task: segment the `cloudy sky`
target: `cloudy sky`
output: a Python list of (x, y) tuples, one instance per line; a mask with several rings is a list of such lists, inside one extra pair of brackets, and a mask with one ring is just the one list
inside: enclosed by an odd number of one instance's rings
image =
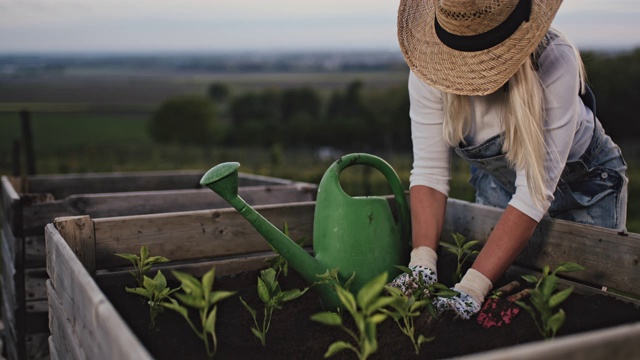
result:
[[(380, 49), (393, 51), (397, 49), (395, 33), (396, 10), (400, 0), (116, 0), (0, 0), (0, 53), (21, 52), (112, 52), (266, 50), (353, 49)], [(562, 30), (582, 49), (619, 48), (640, 47), (640, 0), (565, 0), (555, 20), (555, 25)]]

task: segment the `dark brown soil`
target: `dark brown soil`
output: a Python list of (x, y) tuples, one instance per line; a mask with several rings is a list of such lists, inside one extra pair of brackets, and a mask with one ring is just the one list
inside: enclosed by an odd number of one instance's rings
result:
[[(325, 326), (310, 320), (310, 316), (323, 310), (315, 293), (307, 292), (304, 296), (286, 305), (283, 309), (275, 312), (267, 337), (267, 344), (264, 348), (249, 330), (254, 322), (236, 296), (220, 302), (217, 321), (218, 347), (216, 358), (227, 359), (321, 359), (329, 345), (337, 340), (351, 341), (347, 334), (338, 328)], [(435, 340), (422, 346), (420, 354), (416, 355), (409, 339), (401, 332), (391, 318), (378, 326), (379, 350), (370, 359), (439, 359), (479, 352), (535, 341), (542, 340), (529, 314), (522, 310), (510, 324), (486, 329), (480, 326), (475, 318), (468, 320), (456, 319), (449, 315), (442, 317), (426, 336), (434, 336)], [(204, 345), (180, 316), (169, 310), (158, 316), (158, 330), (150, 333), (148, 309), (139, 297), (124, 292), (124, 286), (132, 286), (131, 277), (113, 278), (98, 280), (102, 289), (122, 316), (149, 351), (157, 359), (206, 359)], [(640, 311), (633, 305), (604, 295), (586, 296), (574, 294), (561, 306), (567, 314), (567, 321), (557, 336), (587, 331), (627, 323), (640, 321)], [(256, 291), (257, 272), (247, 272), (235, 276), (216, 279), (215, 289), (236, 291), (249, 304), (258, 308), (259, 301)], [(288, 277), (280, 281), (283, 289), (300, 288), (307, 286), (292, 270)], [(356, 359), (352, 352), (344, 351), (332, 358), (341, 359)]]

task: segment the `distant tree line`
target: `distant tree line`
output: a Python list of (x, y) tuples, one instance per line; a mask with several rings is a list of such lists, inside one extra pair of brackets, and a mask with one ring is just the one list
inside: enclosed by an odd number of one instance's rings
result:
[(151, 136), (157, 141), (167, 143), (267, 146), (282, 144), (286, 146), (305, 147), (331, 146), (340, 148), (375, 149), (394, 151), (410, 149), (409, 99), (405, 84), (383, 89), (364, 88), (362, 81), (353, 81), (343, 89), (333, 91), (328, 96), (311, 87), (292, 88), (251, 91), (234, 96), (225, 84), (215, 83), (209, 87), (208, 98), (196, 96), (184, 96), (167, 99), (154, 113), (149, 127)]
[[(344, 88), (327, 93), (311, 87), (274, 89), (247, 92), (232, 96), (229, 86), (221, 83), (210, 84), (207, 96), (190, 96), (167, 99), (153, 115), (150, 127), (151, 137), (160, 142), (171, 142), (187, 144), (198, 144), (271, 146), (275, 144), (299, 147), (331, 146), (343, 149), (378, 150), (388, 151), (409, 150), (411, 146), (408, 93), (406, 83), (383, 89), (365, 87), (361, 81), (353, 81)], [(640, 138), (640, 122), (637, 118), (640, 111), (640, 49), (630, 52), (613, 55), (593, 52), (583, 53), (589, 84), (596, 96), (598, 116), (613, 139)]]

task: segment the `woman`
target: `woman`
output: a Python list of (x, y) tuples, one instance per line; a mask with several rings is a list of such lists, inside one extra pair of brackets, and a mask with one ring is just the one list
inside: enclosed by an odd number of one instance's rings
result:
[[(582, 63), (575, 47), (549, 27), (562, 0), (478, 0), (401, 0), (398, 17), (398, 35), (401, 48), (411, 71), (409, 82), (414, 160), (410, 181), (413, 249), (409, 266), (415, 276), (420, 275), (429, 282), (437, 281), (436, 269), (438, 240), (441, 234), (449, 186), (449, 157), (451, 148), (472, 165), (471, 183), (476, 187), (476, 203), (504, 208), (503, 213), (471, 268), (453, 289), (460, 294), (450, 299), (439, 298), (435, 304), (440, 311), (450, 310), (467, 319), (480, 310), (484, 298), (521, 251), (544, 215), (552, 217), (623, 230), (625, 226), (627, 187), (626, 166), (619, 149), (604, 132), (595, 114), (595, 104), (585, 84)], [(403, 274), (391, 283), (409, 293), (415, 289), (411, 276)]]

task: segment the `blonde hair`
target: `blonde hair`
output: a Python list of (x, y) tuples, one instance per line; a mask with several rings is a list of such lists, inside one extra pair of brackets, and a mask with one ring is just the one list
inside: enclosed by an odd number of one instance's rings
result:
[[(544, 89), (536, 70), (537, 63), (530, 56), (510, 79), (506, 85), (501, 121), (504, 129), (504, 137), (503, 150), (510, 165), (517, 170), (525, 169), (529, 191), (534, 202), (538, 205), (546, 203), (546, 172), (544, 166), (546, 151), (543, 122), (545, 118), (544, 107)], [(452, 147), (464, 142), (464, 137), (469, 131), (471, 127), (471, 112), (469, 99), (467, 96), (443, 93), (444, 121), (443, 133), (445, 141)], [(584, 68), (579, 52), (576, 47), (572, 45), (579, 65), (579, 77), (582, 83), (580, 91), (584, 93), (585, 88)], [(546, 36), (532, 57), (537, 58), (540, 54), (555, 37)], [(558, 36), (566, 40), (557, 30), (551, 30)]]

